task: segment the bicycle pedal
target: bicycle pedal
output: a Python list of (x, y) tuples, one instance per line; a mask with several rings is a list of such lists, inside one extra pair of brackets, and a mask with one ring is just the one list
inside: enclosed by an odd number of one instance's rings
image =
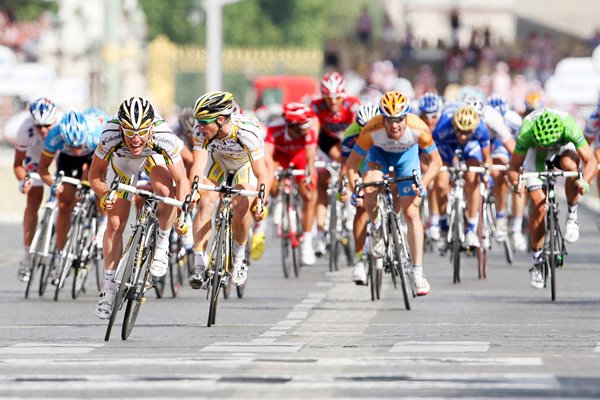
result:
[(145, 304), (147, 300), (147, 299), (146, 297), (142, 297), (139, 301), (140, 301), (140, 304)]

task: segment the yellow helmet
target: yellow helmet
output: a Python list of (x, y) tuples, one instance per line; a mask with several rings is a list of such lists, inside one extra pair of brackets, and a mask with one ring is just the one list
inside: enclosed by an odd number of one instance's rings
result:
[(196, 119), (203, 120), (215, 118), (221, 115), (226, 116), (231, 115), (234, 110), (233, 94), (229, 92), (217, 91), (209, 92), (198, 98), (194, 106), (194, 115)]
[(455, 129), (459, 131), (474, 131), (478, 127), (480, 120), (479, 115), (474, 107), (469, 105), (458, 107), (454, 113), (452, 117), (452, 123)]
[(410, 104), (408, 98), (399, 91), (389, 91), (384, 94), (380, 101), (379, 108), (381, 114), (385, 117), (401, 117), (407, 114), (410, 110)]

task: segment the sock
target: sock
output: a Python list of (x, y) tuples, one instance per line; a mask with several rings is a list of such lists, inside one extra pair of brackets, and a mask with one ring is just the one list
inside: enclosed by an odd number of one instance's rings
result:
[(516, 217), (518, 216), (514, 216), (512, 220), (512, 231), (513, 233), (517, 232), (520, 233), (521, 231), (522, 224), (523, 218), (522, 216)]
[(263, 233), (264, 235), (265, 229), (265, 225), (264, 221), (259, 221), (258, 223), (257, 221), (254, 227), (254, 232), (255, 234), (259, 233)]
[(168, 248), (169, 244), (170, 229), (168, 230), (163, 230), (160, 228), (158, 228), (156, 243), (156, 247), (165, 249)]
[(379, 217), (375, 217), (377, 218), (373, 220), (372, 223), (374, 229), (377, 230), (381, 228), (381, 219)]
[(206, 264), (205, 256), (205, 252), (201, 250), (194, 250), (194, 268), (197, 268), (204, 269)]
[(532, 249), (531, 250), (532, 257), (534, 264), (540, 261), (542, 253), (543, 250), (541, 249), (538, 250)]
[(114, 292), (116, 287), (116, 283), (113, 280), (115, 276), (116, 270), (106, 270), (105, 268), (104, 275), (104, 288), (105, 292), (107, 291)]
[(506, 218), (507, 214), (506, 211), (502, 210), (504, 211), (497, 211), (496, 215), (497, 219), (502, 219)]
[(478, 217), (474, 218), (468, 218), (467, 221), (467, 231), (469, 231), (476, 232), (478, 224)]
[(245, 249), (246, 243), (238, 244), (237, 242), (233, 241), (233, 248), (232, 250), (234, 259), (238, 259), (240, 258), (244, 259), (245, 255)]
[(577, 216), (578, 204), (570, 205), (569, 203), (568, 208), (568, 219), (573, 219), (577, 220)]
[(30, 246), (24, 246), (23, 249), (24, 253), (23, 254), (23, 260), (29, 260), (30, 258)]
[(438, 214), (434, 214), (430, 215), (430, 225), (433, 226), (438, 226), (440, 223), (440, 215)]
[(423, 266), (421, 265), (415, 265), (412, 267), (412, 271), (414, 272), (418, 272), (423, 273)]
[(324, 242), (326, 238), (326, 232), (323, 230), (319, 229), (318, 232), (318, 240)]
[(447, 232), (448, 230), (449, 229), (447, 216), (441, 216), (439, 221), (440, 229), (443, 231)]
[(313, 235), (311, 231), (307, 231), (309, 232), (303, 232), (303, 243), (308, 246), (309, 244), (312, 248), (312, 243)]

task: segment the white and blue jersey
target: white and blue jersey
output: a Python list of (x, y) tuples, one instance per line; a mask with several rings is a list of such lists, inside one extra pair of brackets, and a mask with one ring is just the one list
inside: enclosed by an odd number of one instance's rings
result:
[(588, 118), (586, 121), (586, 124), (584, 132), (585, 137), (590, 140), (594, 148), (596, 149), (600, 148), (600, 110), (595, 110)]
[(85, 143), (83, 146), (83, 152), (77, 151), (79, 152), (74, 153), (72, 148), (66, 145), (63, 138), (62, 138), (59, 124), (50, 129), (44, 143), (43, 153), (52, 157), (59, 151), (63, 154), (78, 157), (88, 156), (94, 152), (97, 146), (103, 130), (103, 125), (108, 118), (107, 115), (101, 118), (94, 113), (84, 113), (89, 130)]
[(482, 149), (490, 146), (489, 131), (481, 119), (478, 126), (467, 142), (463, 144), (459, 144), (455, 128), (452, 123), (452, 116), (454, 112), (448, 112), (444, 109), (439, 121), (433, 131), (433, 138), (436, 144), (442, 159), (445, 164), (451, 165), (456, 149), (462, 148), (464, 159), (475, 159), (482, 163), (483, 159)]

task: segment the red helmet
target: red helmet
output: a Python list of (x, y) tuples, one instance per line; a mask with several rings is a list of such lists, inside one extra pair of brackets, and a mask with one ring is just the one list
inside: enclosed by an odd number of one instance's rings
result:
[(345, 92), (344, 78), (340, 73), (336, 72), (332, 72), (324, 75), (321, 82), (320, 89), (323, 96), (335, 96), (344, 94)]
[(314, 111), (307, 105), (302, 103), (292, 102), (294, 103), (288, 103), (284, 105), (282, 115), (288, 125), (297, 125), (303, 129), (310, 127), (312, 123), (312, 119), (315, 115)]

